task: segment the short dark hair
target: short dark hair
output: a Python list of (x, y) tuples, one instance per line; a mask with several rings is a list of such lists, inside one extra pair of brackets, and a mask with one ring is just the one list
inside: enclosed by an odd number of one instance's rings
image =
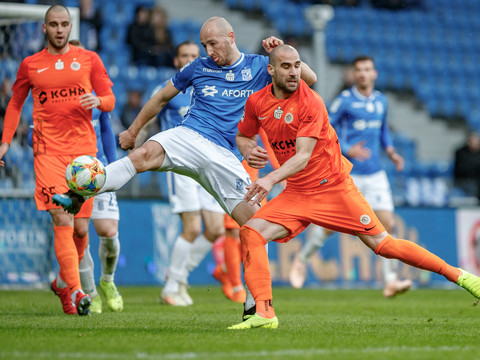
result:
[(184, 41), (178, 45), (176, 46), (175, 51), (175, 56), (178, 56), (179, 52), (179, 50), (182, 46), (187, 45), (194, 45), (198, 46), (199, 45), (195, 42), (190, 40), (185, 40), (187, 41)]
[(47, 24), (47, 19), (48, 15), (52, 10), (57, 11), (58, 11), (60, 7), (60, 9), (63, 9), (68, 13), (69, 17), (71, 16), (69, 11), (68, 8), (63, 5), (59, 4), (55, 4), (57, 5), (53, 5), (48, 8), (45, 14), (44, 21), (45, 24)]
[(371, 61), (374, 65), (375, 63), (373, 57), (366, 55), (362, 55), (360, 56), (359, 56), (354, 59), (352, 64), (355, 65), (356, 65), (357, 62), (367, 61)]

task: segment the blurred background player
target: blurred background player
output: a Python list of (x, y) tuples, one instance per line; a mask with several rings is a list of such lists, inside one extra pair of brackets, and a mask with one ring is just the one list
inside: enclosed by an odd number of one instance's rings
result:
[[(372, 58), (368, 56), (362, 56), (354, 59), (353, 66), (354, 85), (350, 88), (341, 92), (339, 96), (333, 101), (329, 109), (329, 119), (331, 124), (337, 132), (343, 155), (352, 162), (353, 166), (351, 173), (354, 182), (371, 206), (380, 221), (391, 235), (395, 228), (394, 208), (392, 195), (386, 172), (382, 169), (381, 156), (382, 148), (399, 172), (403, 170), (404, 160), (395, 150), (387, 123), (387, 97), (373, 87), (378, 75)], [(306, 262), (322, 246), (333, 231), (312, 225), (307, 229), (306, 242), (304, 246), (296, 257), (289, 274), (291, 285), (296, 288), (302, 288), (307, 275)], [(409, 279), (403, 280), (398, 280), (398, 261), (382, 258), (384, 288), (383, 293), (385, 297), (392, 297), (409, 289), (413, 283)]]
[[(170, 263), (165, 284), (161, 293), (161, 301), (166, 304), (176, 306), (187, 306), (192, 305), (193, 301), (187, 290), (188, 277), (191, 271), (196, 268), (211, 249), (215, 240), (224, 233), (223, 219), (225, 213), (216, 200), (197, 182), (189, 177), (171, 172), (167, 176), (171, 211), (179, 215), (182, 222), (182, 231), (176, 240), (170, 255)], [(187, 113), (191, 102), (193, 87), (188, 87), (185, 92), (177, 95), (162, 109), (157, 118), (161, 132), (176, 126), (181, 123), (183, 118)], [(179, 69), (197, 58), (200, 54), (200, 50), (197, 44), (187, 40), (177, 46), (174, 60), (174, 66)], [(169, 80), (154, 89), (152, 96), (165, 86)], [(152, 119), (148, 125), (152, 126), (156, 119)], [(205, 226), (202, 234), (202, 219)], [(148, 126), (143, 130), (148, 131)]]
[(454, 166), (454, 175), (455, 185), (464, 191), (467, 195), (476, 197), (480, 200), (480, 136), (478, 132), (470, 129), (467, 136), (466, 143), (455, 151)]
[(47, 37), (48, 44), (46, 48), (22, 61), (18, 70), (12, 96), (7, 109), (0, 148), (0, 167), (5, 165), (2, 159), (8, 151), (10, 143), (18, 125), (21, 110), (30, 89), (34, 100), (33, 117), (34, 130), (33, 135), (34, 164), (36, 179), (35, 200), (38, 210), (48, 210), (53, 220), (55, 253), (60, 267), (60, 273), (51, 285), (52, 289), (61, 300), (64, 312), (68, 314), (88, 315), (91, 298), (82, 291), (79, 275), (79, 267), (88, 239), (88, 225), (94, 199), (87, 201), (81, 210), (74, 215), (68, 213), (51, 203), (51, 197), (58, 192), (64, 192), (68, 190), (65, 180), (65, 169), (68, 163), (79, 155), (87, 154), (95, 156), (97, 151), (95, 133), (91, 123), (92, 109), (97, 107), (103, 111), (110, 111), (114, 109), (115, 98), (111, 89), (112, 85), (102, 62), (96, 53), (70, 45), (68, 41), (72, 26), (68, 9), (61, 5), (54, 5), (46, 11), (43, 30)]

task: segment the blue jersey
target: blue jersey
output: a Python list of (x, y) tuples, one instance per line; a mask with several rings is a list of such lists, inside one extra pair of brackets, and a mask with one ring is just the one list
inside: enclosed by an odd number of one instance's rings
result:
[[(387, 108), (387, 97), (380, 92), (375, 90), (369, 97), (362, 95), (355, 86), (351, 88), (343, 91), (332, 103), (329, 109), (329, 116), (331, 125), (335, 128), (339, 139), (343, 155), (347, 157), (353, 164), (352, 174), (364, 175), (368, 175), (382, 170), (381, 157), (381, 151), (389, 146), (393, 146), (391, 135), (386, 122)], [(346, 156), (351, 146), (363, 140), (366, 143), (363, 145), (371, 151), (371, 157), (363, 161), (359, 161)]]
[[(186, 114), (190, 106), (191, 100), (192, 98), (193, 88), (189, 87), (184, 93), (180, 93), (170, 100), (167, 105), (163, 107), (157, 117), (160, 126), (160, 130), (163, 131), (174, 127), (178, 125)], [(153, 91), (152, 96), (165, 86), (168, 80), (160, 85)]]
[(197, 132), (217, 144), (230, 150), (241, 160), (241, 156), (236, 146), (235, 139), (238, 123), (242, 116), (246, 99), (253, 93), (261, 89), (271, 82), (271, 76), (267, 73), (268, 58), (260, 55), (242, 54), (238, 61), (230, 66), (220, 67), (209, 57), (199, 57), (176, 73), (171, 80), (175, 88), (184, 92), (192, 85), (193, 93), (191, 105), (181, 124)]
[(92, 110), (92, 123), (97, 139), (97, 157), (105, 166), (117, 159), (116, 152), (116, 144), (115, 137), (110, 121), (110, 114), (105, 112), (100, 111), (97, 107)]

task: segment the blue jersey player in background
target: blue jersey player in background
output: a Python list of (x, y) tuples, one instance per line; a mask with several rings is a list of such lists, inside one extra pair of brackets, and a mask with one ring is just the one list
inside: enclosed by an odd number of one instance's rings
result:
[[(267, 70), (268, 58), (260, 55), (252, 55), (241, 53), (236, 46), (234, 31), (228, 21), (220, 17), (213, 17), (205, 22), (200, 31), (200, 42), (204, 47), (208, 56), (198, 58), (178, 71), (168, 84), (146, 103), (131, 126), (120, 134), (120, 145), (125, 150), (134, 148), (137, 135), (146, 123), (160, 112), (167, 103), (180, 92), (184, 92), (192, 85), (193, 96), (191, 105), (180, 126), (161, 132), (123, 158), (107, 166), (107, 174), (106, 183), (99, 193), (118, 190), (139, 172), (151, 171), (171, 171), (191, 177), (200, 183), (218, 202), (227, 213), (242, 226), (259, 208), (259, 204), (253, 201), (247, 202), (243, 199), (251, 180), (240, 162), (240, 155), (235, 142), (238, 123), (242, 117), (244, 106), (248, 96), (261, 89), (272, 80)], [(66, 211), (76, 213), (81, 207), (85, 198), (69, 190), (66, 194), (57, 194), (53, 197)], [(247, 153), (248, 161), (255, 167), (261, 168), (269, 162), (266, 149), (256, 146)], [(316, 81), (316, 76), (306, 63), (301, 63), (301, 77), (310, 85)], [(268, 53), (284, 41), (270, 36), (261, 43)], [(248, 295), (244, 310), (247, 314), (255, 312), (255, 301)]]
[[(99, 282), (99, 286), (105, 297), (109, 309), (119, 312), (123, 310), (123, 300), (116, 287), (114, 281), (114, 275), (120, 252), (120, 246), (118, 232), (119, 210), (115, 192), (109, 192), (95, 197), (91, 218), (99, 238), (99, 257), (101, 264), (101, 276)], [(92, 111), (92, 122), (97, 138), (97, 158), (106, 166), (117, 159), (115, 135), (111, 126), (109, 113), (102, 112), (95, 107)], [(90, 252), (90, 244), (85, 249), (83, 260), (79, 263), (80, 278), (82, 286), (92, 299), (92, 303), (89, 310), (93, 313), (102, 313), (102, 301), (96, 289), (94, 275), (94, 264)]]
[[(355, 183), (372, 207), (381, 222), (389, 233), (393, 232), (395, 226), (393, 198), (387, 176), (382, 166), (381, 156), (383, 150), (399, 171), (403, 170), (404, 160), (395, 150), (387, 122), (387, 100), (386, 96), (374, 88), (375, 81), (378, 75), (372, 58), (367, 55), (354, 59), (354, 85), (349, 89), (345, 90), (334, 100), (329, 108), (329, 119), (331, 124), (336, 130), (340, 143), (343, 155), (347, 157), (353, 164), (351, 175)], [(290, 272), (290, 281), (293, 287), (298, 288), (303, 286), (307, 273), (306, 264), (310, 256), (322, 246), (332, 231), (316, 226), (311, 226), (307, 233), (305, 245), (295, 259)], [(398, 261), (382, 258), (384, 285), (384, 297), (392, 297), (409, 289), (412, 285), (411, 280), (398, 280)]]
[[(190, 177), (172, 172), (168, 172), (167, 178), (169, 193), (169, 200), (172, 212), (180, 216), (182, 223), (182, 231), (177, 238), (170, 254), (170, 262), (166, 279), (160, 298), (163, 304), (175, 306), (189, 306), (193, 304), (193, 300), (188, 293), (188, 276), (200, 263), (212, 248), (214, 241), (224, 233), (224, 212), (214, 197), (207, 192), (201, 185)], [(184, 118), (188, 112), (192, 99), (193, 87), (189, 87), (170, 100), (166, 106), (162, 108), (156, 119), (148, 122), (157, 121), (161, 132), (170, 129), (182, 123)], [(200, 56), (200, 49), (195, 42), (187, 41), (177, 45), (174, 61), (174, 66), (179, 70)], [(155, 88), (152, 97), (166, 85), (168, 81)], [(204, 228), (202, 233), (202, 219)]]

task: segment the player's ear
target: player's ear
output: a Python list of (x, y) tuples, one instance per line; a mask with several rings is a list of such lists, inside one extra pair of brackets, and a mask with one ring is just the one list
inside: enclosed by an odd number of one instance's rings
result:
[(274, 67), (270, 64), (268, 64), (267, 69), (268, 73), (272, 76), (274, 75), (275, 71), (274, 72)]
[(235, 35), (233, 31), (230, 31), (227, 35), (230, 40), (231, 44), (235, 43)]
[(42, 24), (42, 28), (45, 35), (46, 33), (46, 24), (44, 24), (46, 23)]

